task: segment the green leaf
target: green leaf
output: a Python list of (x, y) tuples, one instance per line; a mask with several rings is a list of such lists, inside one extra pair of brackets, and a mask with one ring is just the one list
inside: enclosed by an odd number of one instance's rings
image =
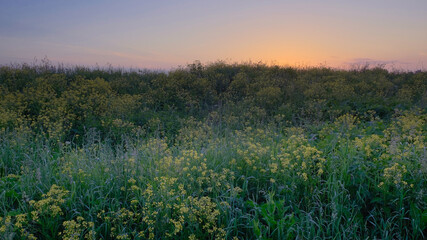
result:
[(8, 190), (10, 191), (7, 191), (5, 195), (6, 195), (6, 197), (14, 198), (18, 198), (19, 196), (19, 195), (16, 191), (12, 190)]
[(257, 220), (253, 220), (253, 225), (254, 233), (258, 239), (259, 238), (261, 237), (261, 231), (259, 227), (259, 222)]
[(422, 215), (422, 220), (423, 224), (427, 225), (427, 210), (425, 210)]

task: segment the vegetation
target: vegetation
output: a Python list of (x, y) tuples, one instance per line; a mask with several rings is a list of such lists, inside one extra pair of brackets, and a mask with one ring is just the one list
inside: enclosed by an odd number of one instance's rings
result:
[(227, 64), (220, 62), (204, 66), (197, 62), (186, 67), (166, 72), (76, 67), (68, 68), (49, 65), (0, 66), (0, 235), (2, 239), (293, 239), (358, 239), (362, 238), (399, 239), (422, 239), (427, 237), (427, 72), (389, 72), (381, 68), (363, 68), (348, 71), (323, 68), (296, 69), (258, 64)]

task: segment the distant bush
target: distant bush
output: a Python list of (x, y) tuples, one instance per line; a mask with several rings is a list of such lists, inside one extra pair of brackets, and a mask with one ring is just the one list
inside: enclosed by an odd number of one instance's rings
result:
[[(371, 111), (383, 118), (389, 118), (396, 109), (425, 108), (427, 103), (427, 72), (395, 73), (379, 68), (344, 71), (325, 68), (296, 69), (287, 67), (269, 66), (261, 64), (226, 64), (222, 62), (204, 65), (199, 62), (166, 73), (151, 71), (126, 71), (122, 69), (94, 69), (83, 67), (54, 67), (47, 62), (42, 66), (24, 64), (15, 66), (0, 66), (0, 116), (0, 128), (14, 128), (28, 125), (36, 132), (43, 132), (61, 139), (83, 134), (84, 129), (95, 127), (107, 133), (113, 122), (121, 121), (131, 126), (145, 129), (147, 133), (153, 132), (153, 128), (149, 124), (151, 118), (160, 119), (163, 125), (172, 126), (177, 124), (176, 119), (192, 117), (202, 119), (214, 110), (226, 119), (227, 109), (236, 109), (228, 113), (236, 115), (236, 111), (246, 112), (250, 109), (259, 108), (267, 114), (255, 122), (279, 114), (286, 114), (286, 119), (301, 122), (326, 121), (346, 113), (362, 114)], [(179, 127), (174, 127), (171, 133), (166, 127), (164, 134), (177, 133)]]

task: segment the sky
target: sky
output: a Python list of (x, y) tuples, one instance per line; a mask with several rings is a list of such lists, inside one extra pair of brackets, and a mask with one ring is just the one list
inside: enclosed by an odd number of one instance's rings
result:
[(268, 64), (302, 67), (311, 66), (326, 66), (344, 68), (367, 64), (376, 65), (384, 63), (386, 67), (402, 70), (427, 70), (427, 0), (281, 0), (217, 0), (213, 1), (201, 0), (160, 0), (154, 1), (72, 0), (0, 0), (0, 64), (21, 63), (30, 63), (47, 57), (51, 62), (75, 65), (100, 66), (112, 65), (117, 67), (159, 69), (170, 69), (192, 63), (197, 60), (206, 63), (219, 61), (234, 62), (262, 62)]

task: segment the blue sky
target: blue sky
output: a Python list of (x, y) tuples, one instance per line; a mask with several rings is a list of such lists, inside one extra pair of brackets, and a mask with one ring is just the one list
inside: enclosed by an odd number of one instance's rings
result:
[(262, 61), (275, 64), (297, 66), (326, 64), (339, 67), (368, 62), (373, 63), (385, 63), (393, 67), (413, 70), (427, 68), (427, 1), (422, 0), (402, 1), (393, 0), (349, 1), (328, 0), (318, 1), (269, 1), (241, 0), (195, 1), (191, 0), (173, 1), (27, 1), (20, 0), (7, 1), (1, 0), (0, 17), (0, 64), (7, 64), (13, 62), (31, 62), (36, 58), (40, 59), (46, 56), (53, 62), (88, 65), (104, 65), (108, 63), (116, 66), (166, 69), (198, 60), (208, 62), (220, 60), (233, 61)]

